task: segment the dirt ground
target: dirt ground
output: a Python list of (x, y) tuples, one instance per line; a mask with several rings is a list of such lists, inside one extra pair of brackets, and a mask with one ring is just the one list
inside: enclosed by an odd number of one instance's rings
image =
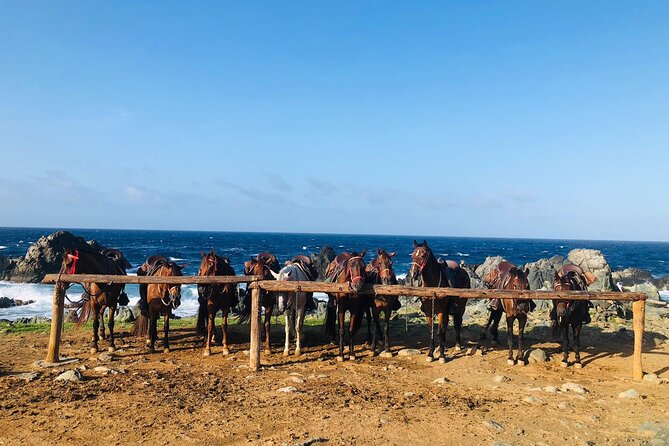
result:
[[(393, 352), (405, 347), (423, 349), (421, 356), (372, 357), (362, 344), (365, 335), (358, 335), (358, 359), (341, 363), (335, 360), (336, 348), (326, 343), (321, 327), (307, 327), (305, 353), (299, 357), (282, 355), (283, 326), (273, 327), (273, 354), (263, 356), (263, 370), (253, 374), (248, 368), (248, 326), (232, 326), (232, 353), (225, 357), (218, 346), (210, 357), (202, 356), (202, 344), (189, 326), (175, 330), (171, 353), (147, 354), (142, 339), (132, 338), (129, 326), (121, 327), (113, 361), (103, 361), (89, 352), (90, 331), (82, 328), (64, 332), (61, 356), (79, 358), (78, 362), (53, 369), (37, 368), (32, 362), (45, 357), (48, 333), (13, 333), (0, 335), (0, 444), (14, 445), (73, 444), (158, 444), (363, 445), (451, 445), (666, 444), (669, 438), (669, 385), (631, 380), (633, 335), (628, 328), (587, 326), (582, 337), (584, 369), (562, 368), (547, 327), (530, 324), (526, 340), (527, 347), (544, 349), (552, 356), (549, 362), (509, 367), (503, 347), (489, 349), (487, 341), (482, 341), (483, 355), (449, 349), (447, 364), (425, 362), (426, 327), (395, 322), (391, 330)], [(644, 370), (669, 379), (669, 342), (650, 325), (644, 340)], [(576, 382), (588, 390), (585, 394), (561, 391), (551, 393), (543, 388)], [(81, 368), (82, 382), (53, 381), (58, 374), (73, 368)], [(480, 327), (470, 322), (463, 331), (465, 342), (478, 342)], [(618, 394), (633, 387), (642, 397), (622, 400)], [(19, 373), (39, 372), (34, 381), (24, 380)], [(121, 373), (102, 373), (93, 370), (99, 365)], [(277, 389), (293, 386), (295, 391), (284, 394)], [(453, 331), (449, 328), (449, 345), (453, 344)], [(496, 374), (508, 378), (496, 383)], [(437, 378), (446, 378), (445, 383), (434, 383)]]

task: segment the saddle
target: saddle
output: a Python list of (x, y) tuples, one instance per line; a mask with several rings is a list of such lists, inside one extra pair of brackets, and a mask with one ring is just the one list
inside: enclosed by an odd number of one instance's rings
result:
[[(508, 261), (502, 261), (497, 266), (497, 267), (490, 271), (484, 276), (483, 280), (487, 283), (490, 288), (497, 289), (506, 289), (511, 279), (510, 271), (514, 269), (518, 269), (516, 265)], [(501, 310), (501, 304), (500, 299), (494, 298), (496, 299), (490, 299), (487, 306), (490, 310), (495, 311)], [(524, 299), (515, 301), (519, 308), (523, 303), (528, 305), (528, 311), (532, 311), (536, 308), (536, 304), (530, 299)]]
[(576, 265), (572, 264), (567, 264), (562, 267), (557, 273), (558, 278), (563, 278), (571, 273), (575, 274), (580, 282), (584, 285), (581, 289), (587, 289), (587, 286), (595, 282), (597, 278), (593, 273), (589, 272), (584, 272), (583, 269)]
[(290, 264), (294, 264), (298, 265), (302, 269), (309, 279), (309, 280), (314, 281), (318, 276), (318, 272), (313, 265), (311, 258), (305, 255), (295, 255), (289, 262)]
[(125, 271), (133, 266), (129, 263), (120, 250), (113, 248), (106, 248), (99, 253), (104, 256), (109, 258), (115, 262), (117, 266), (125, 272)]
[(264, 252), (257, 255), (258, 260), (262, 260), (264, 264), (268, 266), (273, 272), (278, 273), (280, 269), (278, 260), (274, 254), (268, 252)]
[(342, 253), (337, 255), (334, 260), (329, 263), (326, 269), (325, 274), (325, 281), (334, 283), (337, 279), (340, 274), (345, 270), (348, 261), (353, 255), (349, 253)]
[(155, 273), (158, 268), (164, 264), (168, 264), (169, 260), (165, 257), (161, 255), (155, 255), (150, 257), (138, 268), (137, 273), (138, 276), (151, 276)]

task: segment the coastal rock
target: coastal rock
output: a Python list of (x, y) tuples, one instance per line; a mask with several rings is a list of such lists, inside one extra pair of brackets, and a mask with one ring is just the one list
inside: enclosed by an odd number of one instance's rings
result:
[(548, 357), (546, 353), (543, 349), (534, 349), (529, 353), (528, 358), (528, 362), (533, 363), (542, 363), (548, 361)]
[(629, 389), (625, 391), (620, 393), (619, 392), (618, 398), (636, 399), (640, 398), (640, 396), (639, 392), (634, 389)]
[(610, 291), (614, 290), (611, 275), (611, 269), (601, 251), (592, 249), (575, 249), (569, 252), (568, 260), (572, 263), (582, 268), (584, 271), (593, 273), (598, 279), (588, 287), (588, 291)]
[(88, 242), (81, 237), (78, 237), (67, 231), (58, 231), (47, 236), (43, 236), (29, 247), (26, 255), (22, 258), (16, 259), (16, 265), (9, 271), (5, 271), (2, 278), (13, 282), (25, 282), (36, 283), (41, 281), (47, 273), (58, 273), (62, 260), (62, 254), (65, 248), (74, 249), (82, 249), (99, 251), (104, 248), (95, 241)]
[(332, 247), (328, 245), (322, 247), (320, 252), (317, 254), (311, 254), (312, 262), (314, 266), (318, 272), (318, 279), (323, 280), (325, 276), (325, 271), (329, 263), (336, 257), (336, 253)]
[(23, 324), (27, 325), (45, 323), (50, 323), (51, 319), (47, 317), (41, 316), (35, 316), (31, 317), (28, 317), (18, 318), (13, 322), (16, 324)]
[(74, 369), (65, 372), (59, 375), (54, 379), (55, 381), (78, 382), (82, 380), (82, 376), (80, 372), (78, 370)]
[(482, 264), (475, 269), (475, 275), (482, 279), (492, 270), (498, 266), (501, 262), (506, 260), (500, 256), (495, 256), (493, 257), (487, 257)]
[(588, 392), (588, 390), (582, 386), (578, 384), (574, 383), (564, 383), (560, 388), (561, 391), (566, 392), (571, 392), (579, 394), (584, 394)]
[[(554, 273), (567, 263), (566, 259), (561, 256), (557, 255), (547, 259), (540, 259), (535, 262), (530, 262), (521, 267), (524, 269), (529, 269), (528, 280), (531, 290), (552, 290), (553, 286)], [(536, 304), (542, 304), (538, 300)]]
[(135, 319), (135, 317), (132, 310), (127, 306), (122, 306), (118, 308), (117, 313), (115, 316), (115, 320), (122, 323), (133, 322)]
[(76, 310), (68, 310), (66, 314), (65, 315), (65, 322), (72, 323), (76, 323), (78, 319), (78, 315)]
[(16, 306), (16, 304), (14, 300), (6, 297), (0, 297), (0, 308), (8, 308)]
[(625, 268), (627, 269), (612, 272), (612, 280), (617, 289), (621, 289), (621, 291), (640, 292), (644, 293), (650, 300), (659, 300), (659, 291), (657, 285), (657, 283), (650, 272), (646, 270), (637, 268)]
[(410, 349), (406, 348), (408, 349), (402, 349), (398, 352), (398, 356), (416, 356), (421, 354), (420, 350), (416, 349)]

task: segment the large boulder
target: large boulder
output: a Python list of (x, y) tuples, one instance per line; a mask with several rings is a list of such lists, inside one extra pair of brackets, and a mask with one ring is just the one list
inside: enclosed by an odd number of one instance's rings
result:
[(553, 286), (554, 274), (567, 262), (564, 257), (557, 255), (547, 259), (540, 259), (535, 262), (531, 262), (524, 265), (522, 269), (529, 269), (528, 280), (531, 290), (552, 290)]
[(479, 265), (467, 264), (461, 264), (460, 266), (467, 272), (470, 278), (471, 288), (487, 289), (488, 287), (486, 283), (482, 279), (482, 278), (477, 275), (476, 270)]
[(588, 287), (588, 291), (613, 291), (614, 287), (611, 276), (611, 269), (601, 251), (592, 249), (575, 249), (569, 252), (568, 257), (569, 262), (581, 267), (584, 271), (593, 273), (598, 279)]
[(650, 299), (659, 300), (659, 294), (657, 284), (651, 273), (647, 270), (636, 268), (629, 268), (622, 270), (612, 272), (612, 280), (616, 287), (622, 291), (639, 292), (643, 292)]
[(323, 280), (325, 276), (325, 271), (329, 263), (336, 257), (336, 253), (332, 247), (328, 245), (322, 247), (321, 251), (317, 254), (311, 254), (313, 266), (317, 269), (318, 273), (318, 279)]
[(664, 276), (654, 281), (655, 284), (659, 291), (665, 291), (669, 290), (669, 276)]
[(496, 268), (501, 262), (506, 260), (500, 256), (495, 256), (493, 257), (487, 257), (484, 262), (475, 269), (475, 272), (478, 277), (482, 279), (492, 270)]
[(62, 260), (62, 254), (65, 248), (80, 250), (93, 250), (98, 252), (104, 248), (95, 241), (87, 242), (83, 237), (78, 237), (67, 231), (58, 231), (47, 236), (43, 236), (37, 241), (30, 246), (25, 256), (16, 260), (16, 265), (3, 279), (15, 282), (27, 282), (36, 283), (41, 281), (47, 273), (58, 273)]

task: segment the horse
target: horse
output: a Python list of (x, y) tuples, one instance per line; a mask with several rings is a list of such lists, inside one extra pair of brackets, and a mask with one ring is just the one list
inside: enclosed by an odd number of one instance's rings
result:
[[(325, 275), (330, 282), (337, 283), (348, 283), (351, 293), (335, 293), (329, 296), (336, 301), (337, 314), (339, 325), (339, 350), (338, 361), (344, 361), (344, 355), (343, 350), (345, 334), (345, 315), (348, 310), (350, 314), (349, 329), (349, 360), (355, 360), (354, 345), (354, 337), (361, 324), (362, 312), (365, 306), (365, 298), (359, 294), (366, 280), (364, 256), (367, 252), (364, 250), (360, 253), (343, 253), (339, 255), (328, 265)], [(330, 332), (334, 332), (334, 320), (332, 311), (327, 311), (325, 323)]]
[[(169, 353), (169, 321), (173, 310), (179, 306), (181, 301), (181, 285), (157, 284), (140, 285), (140, 296), (146, 303), (148, 318), (141, 314), (135, 321), (134, 336), (144, 336), (148, 334), (147, 344), (149, 352), (154, 352), (157, 338), (157, 322), (161, 312), (164, 317), (164, 334), (163, 349), (164, 353)], [(179, 265), (161, 256), (151, 256), (138, 270), (138, 275), (153, 276), (183, 276), (181, 271), (186, 265)]]
[[(529, 299), (518, 300), (510, 299), (492, 299), (490, 316), (486, 325), (486, 332), (492, 321), (491, 333), (493, 337), (493, 342), (497, 344), (498, 334), (498, 327), (502, 314), (506, 314), (507, 330), (508, 358), (506, 362), (510, 365), (515, 365), (517, 360), (518, 365), (525, 365), (522, 346), (524, 335), (524, 330), (527, 320), (527, 312), (534, 310), (534, 303)], [(529, 290), (529, 284), (527, 277), (529, 270), (523, 271), (510, 262), (503, 261), (483, 278), (490, 288), (513, 290)], [(515, 361), (513, 357), (513, 328), (515, 320), (518, 320), (519, 331), (518, 338), (518, 351)]]
[[(554, 337), (561, 331), (563, 335), (562, 347), (563, 351), (563, 358), (560, 364), (563, 368), (568, 366), (569, 348), (569, 325), (572, 329), (573, 345), (575, 356), (574, 368), (582, 368), (580, 353), (580, 335), (583, 324), (590, 322), (589, 313), (590, 302), (586, 300), (564, 300), (554, 299), (551, 313), (553, 332)], [(553, 286), (555, 291), (585, 291), (589, 285), (596, 281), (596, 276), (589, 272), (584, 272), (579, 266), (568, 264), (555, 272)]]
[[(425, 287), (439, 287), (470, 288), (470, 278), (466, 271), (460, 267), (456, 262), (448, 260), (444, 262), (437, 261), (425, 240), (420, 244), (414, 239), (414, 249), (411, 256), (412, 262), (408, 277), (412, 284)], [(446, 363), (446, 358), (444, 352), (446, 330), (448, 325), (449, 313), (453, 315), (453, 319), (455, 330), (455, 347), (457, 351), (461, 351), (461, 327), (467, 299), (456, 297), (441, 298), (422, 299), (421, 309), (426, 316), (430, 332), (429, 350), (426, 360), (432, 363), (434, 348), (434, 316), (437, 315), (438, 319), (439, 351), (439, 363)]]
[[(311, 293), (298, 291), (296, 292), (281, 292), (277, 293), (277, 307), (279, 314), (285, 313), (285, 342), (283, 354), (287, 357), (290, 353), (290, 332), (294, 333), (296, 342), (294, 354), (298, 357), (301, 353), (304, 319), (307, 302), (310, 297)], [(278, 274), (270, 270), (272, 275), (276, 280), (283, 281), (313, 281), (315, 278), (311, 272), (299, 261), (292, 261), (280, 270)]]
[[(229, 352), (227, 341), (227, 320), (230, 309), (236, 306), (238, 302), (237, 285), (232, 283), (220, 284), (198, 285), (198, 299), (199, 305), (197, 327), (197, 333), (205, 336), (205, 345), (203, 355), (208, 357), (211, 353), (211, 343), (216, 331), (215, 326), (215, 317), (218, 311), (222, 310), (222, 338), (223, 354), (228, 356)], [(213, 250), (208, 253), (201, 253), (202, 259), (198, 274), (200, 276), (235, 276), (234, 268), (230, 264), (230, 259), (216, 255)]]
[[(92, 314), (94, 318), (91, 354), (97, 353), (99, 337), (98, 332), (100, 325), (101, 309), (109, 308), (108, 326), (109, 330), (109, 352), (114, 352), (116, 348), (114, 340), (114, 315), (118, 301), (124, 290), (124, 284), (91, 283), (87, 285), (83, 283), (84, 291), (83, 303), (76, 323), (82, 324), (88, 320)], [(120, 252), (115, 250), (120, 256), (118, 260), (109, 256), (89, 251), (65, 249), (59, 274), (91, 274), (114, 275), (126, 275), (126, 268), (127, 262)]]
[[(375, 357), (376, 353), (376, 348), (378, 337), (378, 333), (381, 332), (380, 321), (380, 313), (383, 311), (385, 318), (383, 334), (383, 350), (380, 356), (392, 356), (389, 345), (389, 323), (392, 310), (397, 311), (400, 307), (398, 296), (368, 296), (369, 305), (366, 309), (365, 313), (369, 319), (367, 312), (370, 308), (373, 315), (374, 327), (371, 344), (371, 349)], [(366, 266), (366, 282), (374, 284), (393, 285), (397, 284), (396, 276), (393, 268), (393, 263), (392, 259), (396, 254), (395, 252), (389, 253), (379, 247), (377, 250), (377, 256)]]
[[(244, 263), (244, 274), (261, 276), (263, 280), (274, 280), (273, 273), (278, 274), (280, 270), (277, 258), (272, 253), (261, 253)], [(274, 307), (277, 302), (277, 297), (275, 292), (268, 292), (262, 289), (261, 294), (261, 305), (264, 311), (265, 346), (264, 350), (266, 354), (271, 354), (271, 341), (270, 337), (271, 321), (271, 317)], [(249, 321), (251, 317), (251, 293), (247, 293), (244, 307), (239, 317), (240, 322), (245, 323)]]

